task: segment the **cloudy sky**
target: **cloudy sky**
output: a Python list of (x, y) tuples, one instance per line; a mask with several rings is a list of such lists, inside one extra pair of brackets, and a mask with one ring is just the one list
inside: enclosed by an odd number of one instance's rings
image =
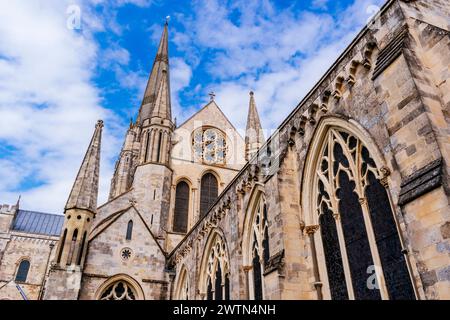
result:
[(253, 89), (264, 129), (276, 128), (352, 40), (385, 0), (299, 0), (295, 1), (243, 0), (226, 1), (218, 0), (173, 1), (155, 0), (18, 0), (10, 1), (0, 0), (0, 203), (14, 204), (21, 194), (21, 208), (61, 214), (98, 118), (105, 121), (102, 151), (99, 203), (106, 201), (113, 169), (130, 117), (135, 119), (166, 16), (170, 16), (169, 41), (173, 114), (180, 123), (208, 101), (208, 92), (215, 91), (217, 103), (238, 129), (245, 127), (249, 91)]

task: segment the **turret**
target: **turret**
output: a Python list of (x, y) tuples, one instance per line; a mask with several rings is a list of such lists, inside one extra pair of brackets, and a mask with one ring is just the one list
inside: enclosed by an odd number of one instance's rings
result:
[(248, 162), (252, 157), (259, 149), (263, 144), (265, 140), (261, 124), (256, 105), (254, 97), (254, 94), (251, 90), (250, 95), (249, 108), (247, 121), (245, 141), (245, 158)]
[(103, 121), (99, 120), (96, 125), (95, 131), (80, 168), (71, 191), (69, 198), (65, 207), (65, 221), (62, 229), (63, 231), (58, 246), (56, 257), (56, 263), (59, 267), (64, 268), (68, 266), (82, 266), (86, 252), (87, 239), (93, 219), (96, 213), (99, 179), (99, 177), (101, 138), (103, 125)]

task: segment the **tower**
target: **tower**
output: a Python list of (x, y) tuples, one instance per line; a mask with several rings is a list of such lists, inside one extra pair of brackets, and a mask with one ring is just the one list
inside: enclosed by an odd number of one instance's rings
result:
[(249, 108), (247, 121), (245, 141), (245, 157), (246, 161), (249, 161), (262, 145), (265, 140), (254, 97), (254, 94), (251, 90), (250, 95)]
[(170, 204), (170, 190), (172, 181), (171, 156), (172, 137), (174, 129), (174, 125), (172, 121), (171, 108), (169, 65), (168, 40), (168, 24), (166, 21), (151, 72), (148, 81), (144, 96), (135, 125), (136, 138), (139, 142), (139, 148), (136, 168), (133, 173), (133, 181), (131, 185), (137, 206), (144, 213), (144, 218), (152, 231), (160, 240), (164, 239)]
[(99, 179), (101, 138), (103, 125), (103, 121), (99, 120), (96, 125), (94, 133), (80, 168), (73, 186), (65, 208), (65, 218), (61, 236), (58, 245), (55, 258), (50, 271), (45, 294), (45, 299), (77, 299), (79, 290), (83, 265), (86, 254), (86, 250), (90, 228), (96, 213)]

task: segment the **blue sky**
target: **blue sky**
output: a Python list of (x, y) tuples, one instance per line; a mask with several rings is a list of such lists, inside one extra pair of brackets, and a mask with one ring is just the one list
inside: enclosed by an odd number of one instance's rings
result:
[[(209, 100), (208, 92), (215, 91), (217, 103), (238, 129), (245, 127), (249, 90), (254, 91), (264, 129), (270, 130), (278, 125), (316, 82), (385, 0), (299, 0), (295, 1), (243, 0), (229, 1), (215, 0), (181, 1), (145, 0), (53, 0), (19, 0), (0, 4), (0, 113), (0, 203), (14, 203), (21, 193), (24, 208), (58, 213), (62, 211), (97, 119), (105, 120), (102, 154), (99, 203), (106, 201), (113, 169), (129, 119), (136, 116), (166, 17), (170, 15), (169, 42), (173, 115), (180, 123)], [(80, 28), (68, 28), (67, 24), (75, 21), (77, 7), (80, 13)]]

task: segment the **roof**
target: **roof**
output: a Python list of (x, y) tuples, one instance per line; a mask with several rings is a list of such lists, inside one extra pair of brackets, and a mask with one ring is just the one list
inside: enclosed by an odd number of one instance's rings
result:
[(21, 232), (46, 235), (53, 236), (60, 236), (64, 220), (64, 215), (51, 214), (32, 211), (22, 210), (18, 210), (12, 227), (12, 230)]

